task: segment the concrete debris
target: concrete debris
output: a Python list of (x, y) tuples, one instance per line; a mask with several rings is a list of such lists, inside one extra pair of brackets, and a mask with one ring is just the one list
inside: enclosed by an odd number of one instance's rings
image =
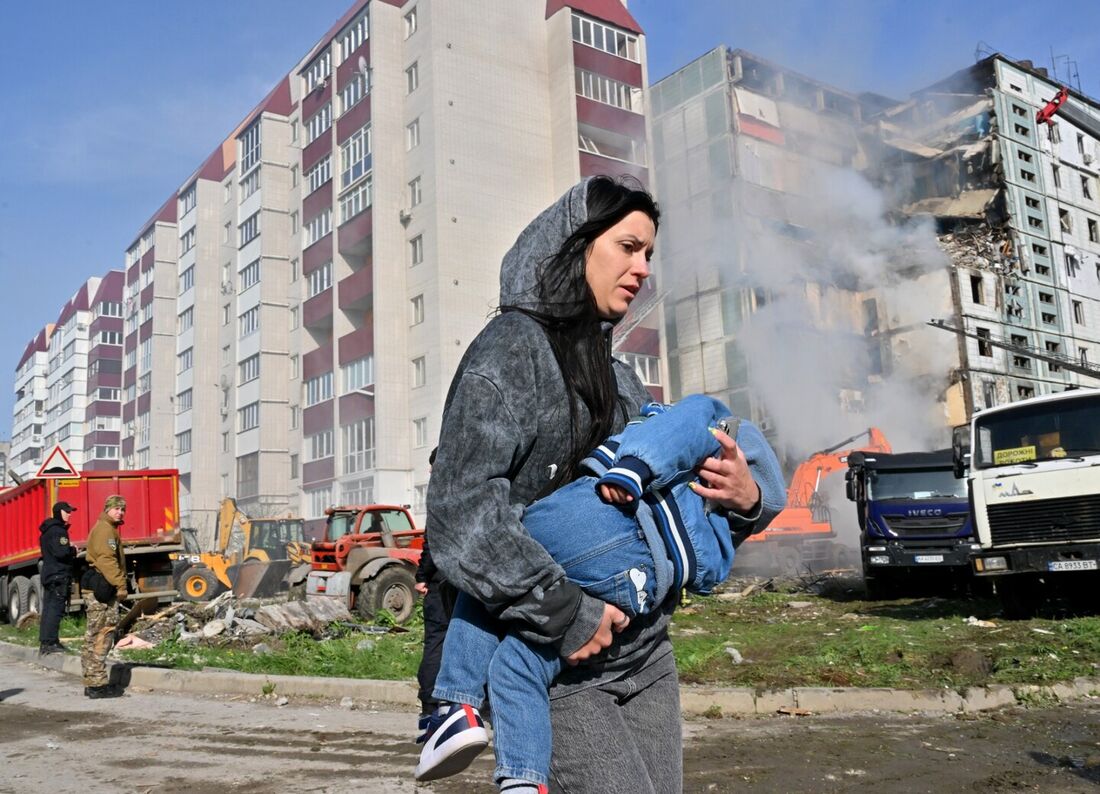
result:
[(813, 606), (813, 602), (801, 601), (791, 601), (786, 604), (787, 608), (796, 609), (804, 609), (809, 608)]
[(742, 664), (744, 660), (742, 655), (736, 647), (728, 646), (724, 649), (726, 654), (730, 657), (732, 664), (737, 665)]
[(315, 598), (302, 601), (296, 601), (265, 605), (256, 612), (255, 620), (278, 634), (294, 631), (307, 632), (318, 636), (333, 622), (350, 620), (352, 616), (344, 603), (336, 599), (326, 598)]
[(346, 696), (341, 699), (339, 704), (341, 708), (351, 710), (356, 710), (356, 705), (352, 697)]
[(227, 628), (225, 620), (215, 619), (204, 625), (201, 632), (204, 637), (211, 638), (223, 633)]
[(985, 628), (996, 628), (997, 624), (993, 622), (979, 619), (974, 616), (969, 616), (964, 621), (967, 625)]
[(356, 644), (356, 651), (361, 652), (373, 652), (375, 645), (374, 641), (367, 639), (365, 639)]
[(275, 706), (281, 707), (286, 705), (289, 703), (289, 699), (285, 696), (281, 696), (275, 700)]
[(252, 649), (252, 653), (255, 655), (263, 655), (272, 653), (272, 648), (267, 644), (262, 642), (255, 645)]

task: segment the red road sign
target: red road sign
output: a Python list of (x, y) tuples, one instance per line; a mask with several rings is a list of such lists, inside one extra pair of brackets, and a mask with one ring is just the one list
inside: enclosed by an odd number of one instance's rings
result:
[(60, 445), (56, 445), (46, 458), (34, 477), (46, 479), (62, 479), (79, 478), (79, 474)]

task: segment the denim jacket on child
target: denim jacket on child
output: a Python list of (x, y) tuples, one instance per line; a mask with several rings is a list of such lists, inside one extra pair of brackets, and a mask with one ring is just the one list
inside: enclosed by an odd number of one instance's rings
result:
[[(736, 419), (722, 402), (702, 395), (691, 395), (671, 406), (652, 403), (643, 408), (643, 417), (628, 424), (622, 433), (611, 437), (582, 463), (598, 478), (596, 485), (610, 484), (622, 487), (636, 498), (631, 505), (656, 557), (657, 603), (667, 594), (682, 589), (705, 595), (728, 577), (737, 544), (746, 536), (746, 526), (761, 532), (786, 505), (786, 489), (778, 460), (760, 430), (749, 421)], [(699, 481), (694, 469), (704, 457), (718, 457), (721, 448), (711, 429), (722, 429), (735, 439), (745, 456), (752, 476), (762, 491), (758, 515), (740, 516), (708, 503), (690, 489), (689, 483)], [(655, 551), (663, 547), (671, 567), (662, 566)]]

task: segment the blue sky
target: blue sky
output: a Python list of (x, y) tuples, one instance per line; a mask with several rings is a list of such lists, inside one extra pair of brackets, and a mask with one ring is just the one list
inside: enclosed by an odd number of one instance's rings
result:
[[(146, 221), (250, 109), (351, 4), (351, 0), (193, 0), (188, 3), (157, 3), (142, 0), (36, 3), (6, 2), (0, 11), (0, 99), (5, 110), (0, 139), (0, 265), (4, 302), (0, 317), (0, 438), (10, 435), (13, 371), (26, 344), (87, 278), (121, 266), (124, 249)], [(740, 47), (844, 89), (874, 91), (899, 98), (973, 62), (978, 44), (1050, 68), (1051, 52), (1076, 59), (1084, 92), (1100, 97), (1100, 2), (1065, 0), (1046, 12), (1032, 2), (862, 0), (630, 0), (630, 8), (647, 33), (651, 82), (657, 80), (719, 44)]]

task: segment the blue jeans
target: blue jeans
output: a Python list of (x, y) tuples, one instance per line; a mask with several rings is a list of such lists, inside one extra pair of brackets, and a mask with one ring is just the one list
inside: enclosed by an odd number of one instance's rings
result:
[[(497, 780), (507, 777), (548, 784), (552, 740), (548, 689), (563, 665), (554, 645), (529, 643), (488, 614), (479, 601), (460, 592), (444, 644), (443, 661), (433, 694), (438, 700), (481, 706), (487, 694), (492, 708)], [(563, 487), (546, 499), (529, 506), (522, 521), (530, 533), (564, 569), (567, 577), (594, 597), (614, 605), (631, 617), (655, 609), (654, 558), (634, 517), (619, 508), (602, 502), (595, 492), (595, 477), (584, 477)]]

